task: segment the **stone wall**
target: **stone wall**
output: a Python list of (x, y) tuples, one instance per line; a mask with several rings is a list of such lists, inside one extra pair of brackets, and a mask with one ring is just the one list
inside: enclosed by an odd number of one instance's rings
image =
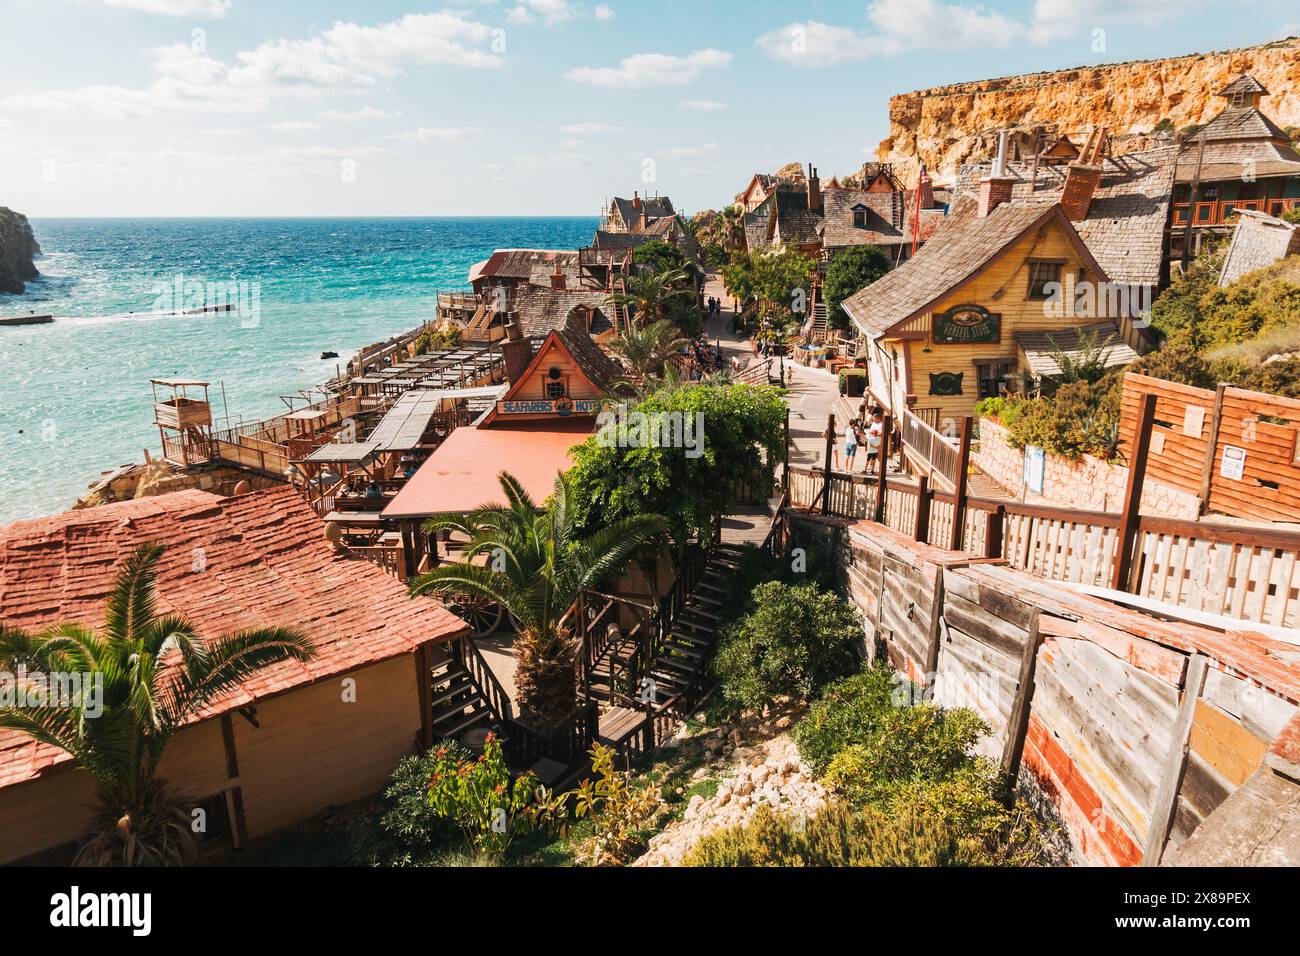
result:
[[(1016, 497), (1030, 503), (1062, 508), (1117, 513), (1122, 510), (1129, 469), (1124, 465), (1107, 462), (1088, 454), (1074, 461), (1049, 453), (1045, 454), (1043, 494), (1028, 491), (1024, 486), (1024, 451), (1012, 446), (1006, 429), (992, 419), (982, 417), (979, 422), (979, 450), (972, 453), (972, 459), (983, 472)], [(1199, 498), (1157, 481), (1148, 476), (1144, 484), (1141, 512), (1148, 515), (1195, 520), (1199, 513)]]
[(90, 491), (73, 505), (74, 509), (93, 507), (114, 502), (155, 496), (183, 490), (197, 489), (225, 496), (233, 494), (236, 485), (243, 481), (247, 482), (251, 491), (263, 490), (283, 483), (262, 475), (225, 465), (214, 465), (184, 470), (163, 461), (154, 461), (147, 464), (127, 466), (105, 474), (90, 486)]

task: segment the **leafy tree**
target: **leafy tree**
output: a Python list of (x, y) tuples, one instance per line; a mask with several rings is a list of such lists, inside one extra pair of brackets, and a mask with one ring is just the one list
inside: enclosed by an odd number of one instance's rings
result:
[[(579, 483), (567, 474), (558, 477), (548, 507), (540, 509), (514, 477), (503, 471), (498, 478), (508, 503), (504, 506), (487, 506), (468, 513), (431, 518), (423, 527), (429, 534), (451, 529), (468, 537), (464, 561), (441, 565), (414, 580), (411, 595), (467, 593), (499, 603), (518, 620), (516, 685), (521, 713), (538, 725), (551, 728), (571, 716), (575, 708), (574, 654), (577, 649), (572, 632), (560, 624), (582, 589), (592, 588), (622, 570), (635, 551), (666, 529), (666, 520), (641, 508), (625, 516), (592, 522), (592, 532), (580, 538), (576, 504)], [(481, 556), (486, 564), (473, 563)]]
[(848, 248), (836, 254), (827, 269), (824, 288), (830, 327), (841, 329), (848, 328), (849, 318), (841, 307), (844, 300), (884, 276), (889, 270), (889, 258), (883, 250), (873, 244)]
[(679, 269), (661, 272), (635, 274), (627, 280), (625, 292), (614, 292), (609, 297), (612, 303), (631, 309), (638, 324), (645, 325), (668, 317), (673, 307), (694, 297), (695, 293), (687, 284), (688, 280), (687, 274)]
[(570, 471), (579, 528), (591, 531), (612, 520), (617, 521), (647, 512), (666, 515), (670, 534), (680, 547), (692, 539), (708, 540), (716, 520), (734, 510), (742, 484), (761, 494), (770, 489), (774, 464), (782, 457), (786, 407), (777, 388), (739, 384), (715, 386), (696, 383), (661, 389), (629, 410), (649, 416), (671, 415), (684, 422), (703, 421), (703, 434), (691, 436), (700, 442), (698, 457), (686, 447), (656, 447), (647, 442), (615, 442), (613, 432), (595, 435), (574, 451), (575, 468)]
[(752, 593), (753, 612), (722, 629), (713, 668), (720, 680), (723, 697), (736, 708), (761, 711), (774, 704), (778, 697), (806, 701), (829, 682), (853, 673), (859, 661), (853, 644), (862, 634), (862, 624), (855, 609), (835, 593), (821, 591), (811, 583), (791, 585), (773, 581), (759, 585)]
[(801, 291), (806, 302), (809, 297), (815, 261), (790, 247), (781, 250), (734, 254), (730, 263), (721, 270), (725, 288), (732, 297), (744, 302), (757, 299), (765, 314), (779, 316), (792, 315), (796, 291)]
[(656, 239), (635, 247), (632, 258), (634, 263), (653, 273), (667, 273), (680, 272), (685, 275), (689, 266), (686, 258), (674, 244), (661, 239)]
[(0, 706), (0, 725), (70, 753), (94, 778), (100, 804), (90, 839), (77, 851), (77, 862), (90, 864), (167, 865), (188, 862), (194, 853), (189, 817), (168, 794), (156, 768), (174, 734), (220, 695), (270, 665), (289, 658), (305, 662), (316, 654), (312, 642), (298, 630), (287, 628), (252, 629), (204, 640), (181, 614), (157, 614), (156, 580), (163, 546), (145, 542), (123, 563), (106, 602), (103, 627), (99, 631), (76, 624), (60, 624), (38, 635), (0, 624), (0, 668), (15, 674), (21, 666), (31, 674), (80, 674), (90, 684), (76, 700), (49, 700), (42, 706)]
[(661, 319), (645, 325), (626, 329), (609, 343), (609, 348), (626, 362), (635, 376), (643, 380), (662, 373), (664, 360), (690, 343), (680, 334), (677, 327), (668, 319)]

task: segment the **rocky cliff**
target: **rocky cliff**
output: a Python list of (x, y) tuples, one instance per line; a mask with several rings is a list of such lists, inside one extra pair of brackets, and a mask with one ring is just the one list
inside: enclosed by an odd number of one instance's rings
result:
[(962, 83), (896, 95), (889, 100), (890, 134), (878, 147), (879, 160), (894, 163), (909, 181), (920, 158), (942, 179), (952, 176), (961, 164), (992, 157), (999, 128), (1055, 125), (1057, 133), (1071, 135), (1077, 145), (1090, 126), (1101, 125), (1113, 136), (1113, 152), (1130, 152), (1162, 143), (1151, 131), (1158, 125), (1174, 131), (1209, 120), (1227, 104), (1214, 95), (1241, 72), (1250, 73), (1270, 91), (1260, 108), (1284, 128), (1300, 126), (1300, 39), (1290, 38), (1258, 46), (1228, 51), (1087, 67)]
[(24, 283), (39, 276), (33, 260), (40, 250), (26, 216), (0, 206), (0, 292), (20, 293), (24, 291)]

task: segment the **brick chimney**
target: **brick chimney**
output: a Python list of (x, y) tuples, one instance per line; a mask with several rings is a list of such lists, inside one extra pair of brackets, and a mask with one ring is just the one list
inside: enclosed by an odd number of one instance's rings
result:
[(562, 291), (566, 289), (567, 283), (566, 277), (561, 268), (560, 261), (557, 255), (554, 271), (550, 277), (550, 285), (553, 290), (558, 290)]
[(641, 210), (642, 202), (637, 191), (634, 191), (634, 196), (632, 202), (632, 208), (636, 210)]
[(978, 218), (985, 218), (998, 206), (1010, 200), (1015, 180), (1007, 174), (1006, 159), (1008, 140), (1008, 132), (1004, 130), (999, 133), (999, 143), (997, 156), (991, 174), (979, 180)]
[(512, 384), (518, 382), (532, 360), (532, 348), (530, 342), (523, 336), (521, 328), (518, 323), (517, 314), (507, 315), (505, 328), (506, 338), (500, 345), (505, 367), (506, 378)]
[(1102, 172), (1101, 166), (1073, 163), (1068, 167), (1065, 183), (1060, 201), (1061, 206), (1068, 219), (1075, 222), (1085, 219), (1092, 200), (1099, 185)]
[(823, 201), (817, 169), (809, 163), (807, 181), (807, 201), (808, 209), (813, 212), (821, 212), (823, 208)]

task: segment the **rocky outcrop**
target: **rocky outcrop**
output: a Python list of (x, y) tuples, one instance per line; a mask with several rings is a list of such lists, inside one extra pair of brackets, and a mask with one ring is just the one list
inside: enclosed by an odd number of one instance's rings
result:
[(214, 464), (188, 471), (165, 461), (155, 460), (145, 464), (125, 465), (105, 473), (90, 485), (90, 490), (73, 505), (73, 510), (94, 507), (114, 502), (146, 498), (182, 490), (197, 489), (224, 496), (232, 495), (241, 482), (247, 484), (249, 490), (257, 491), (284, 483), (267, 477), (228, 465)]
[(25, 288), (25, 283), (40, 276), (33, 260), (41, 252), (26, 216), (0, 206), (0, 293), (22, 293)]
[(877, 149), (879, 160), (892, 163), (909, 182), (920, 159), (943, 180), (952, 176), (962, 164), (990, 158), (995, 150), (998, 129), (1054, 124), (1057, 132), (1082, 143), (1082, 134), (1094, 126), (1104, 126), (1114, 139), (1111, 147), (1116, 153), (1131, 152), (1171, 141), (1151, 134), (1158, 124), (1175, 131), (1206, 122), (1227, 105), (1215, 95), (1240, 73), (1250, 73), (1270, 91), (1260, 108), (1283, 128), (1300, 126), (1300, 39), (1291, 38), (1260, 46), (1173, 58), (1112, 64), (968, 82), (896, 95), (889, 102), (890, 133)]

